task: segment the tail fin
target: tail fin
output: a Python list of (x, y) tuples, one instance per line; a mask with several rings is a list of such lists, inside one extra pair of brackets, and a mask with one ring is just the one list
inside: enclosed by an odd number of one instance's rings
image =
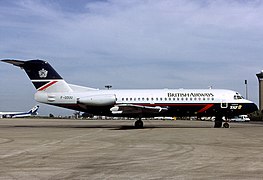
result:
[(28, 76), (31, 80), (37, 91), (54, 92), (72, 92), (72, 90), (69, 86), (63, 79), (52, 67), (48, 62), (41, 60), (31, 60), (27, 61), (15, 60), (11, 60), (7, 59), (9, 60), (1, 60), (4, 62), (9, 63), (22, 68), (23, 69), (24, 69)]
[(28, 112), (28, 113), (33, 115), (37, 114), (37, 112), (39, 108), (39, 106), (37, 105), (35, 106), (29, 111)]

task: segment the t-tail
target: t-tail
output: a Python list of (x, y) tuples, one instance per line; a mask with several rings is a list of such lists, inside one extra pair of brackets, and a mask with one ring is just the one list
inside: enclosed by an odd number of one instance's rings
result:
[(63, 79), (53, 68), (48, 62), (41, 60), (30, 60), (26, 61), (16, 60), (12, 60), (6, 59), (8, 60), (1, 60), (4, 62), (9, 63), (22, 68), (23, 69), (24, 69), (31, 81), (37, 90), (37, 91), (52, 92), (72, 92), (72, 90), (70, 87)]

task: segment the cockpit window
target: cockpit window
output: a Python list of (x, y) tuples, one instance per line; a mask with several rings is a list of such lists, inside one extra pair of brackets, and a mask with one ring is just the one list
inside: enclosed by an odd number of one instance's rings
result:
[(235, 100), (244, 99), (241, 95), (237, 94), (233, 96), (235, 97), (234, 98)]

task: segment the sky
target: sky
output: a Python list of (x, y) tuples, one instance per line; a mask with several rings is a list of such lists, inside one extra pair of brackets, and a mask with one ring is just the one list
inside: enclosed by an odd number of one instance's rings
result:
[[(0, 59), (42, 59), (48, 61), (68, 83), (103, 89), (105, 85), (111, 84), (114, 89), (140, 88), (201, 88), (205, 89), (211, 86), (220, 89), (229, 89), (237, 91), (245, 96), (245, 86), (244, 81), (248, 80), (248, 98), (258, 104), (258, 81), (255, 74), (263, 70), (263, 1), (259, 0), (73, 0), (18, 0), (14, 1), (0, 0)], [(23, 111), (29, 109), (38, 103), (34, 100), (35, 89), (24, 72), (18, 68), (5, 63), (0, 63), (0, 111)], [(39, 114), (44, 115), (51, 113), (55, 115), (71, 115), (73, 111), (46, 105), (40, 104)]]

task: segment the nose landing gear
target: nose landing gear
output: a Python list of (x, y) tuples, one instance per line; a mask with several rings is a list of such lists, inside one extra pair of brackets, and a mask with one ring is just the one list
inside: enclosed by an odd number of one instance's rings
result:
[(223, 119), (222, 116), (217, 116), (215, 119), (214, 129), (215, 128), (221, 128), (222, 126), (222, 124), (224, 128), (229, 128), (230, 127), (229, 124), (228, 120), (226, 118), (226, 122), (224, 122), (224, 125), (223, 123)]
[(229, 128), (230, 127), (228, 122), (225, 122), (223, 125), (224, 128)]

